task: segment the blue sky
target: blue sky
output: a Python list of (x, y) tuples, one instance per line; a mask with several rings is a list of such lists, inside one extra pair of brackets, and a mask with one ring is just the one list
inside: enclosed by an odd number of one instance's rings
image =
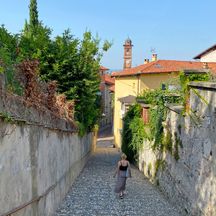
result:
[[(160, 59), (191, 60), (196, 55), (216, 43), (216, 30), (215, 26), (216, 20), (215, 12), (216, 4), (216, 0), (183, 0), (179, 1), (171, 0), (84, 0), (38, 0), (39, 19), (49, 27), (53, 29), (53, 36), (60, 34), (66, 29), (70, 28), (72, 33), (78, 38), (82, 38), (82, 34), (86, 29), (92, 31), (93, 34), (98, 34), (101, 39), (113, 40), (113, 46), (104, 56), (101, 63), (106, 67), (113, 69), (121, 69), (123, 64), (123, 44), (128, 35), (133, 43), (133, 67), (143, 63), (144, 58), (151, 58), (151, 49), (154, 48)], [(28, 10), (29, 0), (7, 0), (2, 2), (0, 9), (0, 24), (4, 24), (9, 31), (13, 33), (18, 33), (23, 27), (25, 19), (28, 19)]]

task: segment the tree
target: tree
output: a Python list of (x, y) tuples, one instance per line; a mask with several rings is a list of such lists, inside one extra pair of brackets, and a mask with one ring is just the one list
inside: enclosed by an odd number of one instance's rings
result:
[(99, 89), (99, 85), (100, 81), (99, 72), (100, 61), (102, 54), (100, 51), (99, 42), (101, 41), (97, 38), (92, 37), (91, 32), (85, 32), (83, 36), (80, 47), (79, 51), (78, 66), (78, 71), (80, 79), (77, 79), (75, 84), (76, 90), (77, 95), (79, 100), (76, 107), (77, 115), (77, 120), (82, 123), (85, 131), (91, 129), (96, 122), (100, 114), (100, 108), (97, 104)]
[[(41, 71), (41, 77), (46, 80), (51, 80), (55, 79), (58, 83), (58, 89), (61, 93), (65, 93), (68, 99), (72, 99), (76, 101), (75, 114), (75, 119), (79, 122), (81, 130), (83, 133), (91, 129), (97, 121), (98, 117), (100, 116), (99, 89), (99, 85), (100, 81), (99, 72), (100, 60), (102, 56), (102, 51), (100, 48), (100, 41), (98, 37), (94, 38), (90, 32), (85, 32), (82, 41), (74, 38), (71, 34), (69, 30), (66, 30), (62, 36), (57, 36), (52, 44), (52, 50), (49, 56), (50, 56), (49, 61), (52, 65), (52, 69), (48, 70)], [(106, 40), (102, 49), (108, 49), (110, 45)]]
[(48, 27), (44, 27), (42, 23), (40, 22), (37, 27), (37, 31), (33, 33), (31, 30), (30, 25), (26, 24), (25, 28), (21, 33), (19, 36), (19, 58), (20, 60), (29, 59), (38, 59), (40, 63), (40, 68), (41, 70), (45, 70), (46, 66), (50, 63), (47, 62), (47, 56), (49, 56), (52, 42), (51, 37), (51, 31)]
[[(92, 129), (97, 120), (100, 115), (99, 90), (100, 77), (99, 76), (99, 70), (100, 62), (103, 52), (108, 50), (111, 45), (108, 41), (105, 41), (101, 50), (99, 37), (93, 37), (90, 31), (85, 32), (82, 41), (73, 37), (68, 29), (61, 36), (57, 36), (54, 40), (50, 38), (52, 32), (50, 28), (44, 26), (42, 22), (38, 20), (37, 1), (35, 0), (31, 0), (29, 8), (30, 19), (29, 24), (26, 20), (24, 29), (16, 40), (16, 45), (12, 46), (15, 47), (18, 45), (16, 60), (17, 62), (21, 62), (25, 60), (32, 60), (37, 59), (39, 62), (39, 74), (40, 78), (46, 81), (56, 80), (58, 83), (58, 91), (66, 95), (68, 99), (76, 100), (75, 117), (79, 123), (83, 133)], [(10, 54), (13, 53), (11, 50)]]
[(38, 26), (39, 22), (38, 17), (37, 2), (37, 0), (30, 0), (29, 11), (29, 19), (30, 17), (29, 22), (31, 28), (34, 29)]
[(8, 32), (6, 28), (5, 28), (4, 25), (0, 26), (0, 73), (4, 73), (6, 81), (7, 89), (20, 95), (22, 94), (22, 90), (17, 79), (16, 73), (15, 66), (17, 62), (17, 36), (12, 34)]
[(48, 61), (48, 57), (50, 53), (51, 45), (52, 42), (51, 37), (51, 33), (52, 33), (51, 29), (43, 25), (43, 24), (38, 18), (37, 2), (36, 0), (32, 0), (30, 1), (29, 10), (29, 24), (26, 20), (25, 23), (24, 28), (23, 30), (19, 36), (19, 59), (20, 61), (28, 59), (32, 60), (33, 59), (38, 59), (40, 63), (39, 67), (41, 71), (48, 70), (49, 70), (50, 67)]
[(41, 70), (40, 74), (43, 79), (47, 81), (55, 79), (58, 83), (58, 89), (61, 93), (65, 93), (68, 99), (76, 101), (75, 114), (75, 118), (79, 123), (82, 133), (90, 130), (94, 125), (97, 121), (100, 115), (99, 90), (99, 85), (100, 81), (99, 72), (100, 61), (104, 50), (108, 50), (111, 45), (108, 41), (105, 41), (101, 50), (100, 45), (100, 41), (98, 37), (93, 37), (90, 31), (88, 31), (83, 34), (83, 38), (81, 41), (75, 38), (71, 34), (69, 30), (66, 30), (61, 36), (57, 36), (52, 43), (51, 49), (49, 55), (46, 56), (50, 69), (45, 70)]
[(58, 36), (51, 42), (50, 47), (49, 54), (46, 56), (48, 64), (47, 67), (49, 66), (51, 68), (46, 68), (46, 70), (41, 70), (40, 74), (42, 78), (43, 79), (47, 81), (50, 80), (54, 80), (54, 79), (58, 81), (58, 88), (61, 93), (65, 92), (69, 89), (74, 86), (72, 81), (70, 81), (76, 79), (74, 72), (76, 71), (78, 59), (78, 48), (79, 40), (76, 39), (71, 35), (69, 30), (67, 30), (61, 35), (63, 36)]

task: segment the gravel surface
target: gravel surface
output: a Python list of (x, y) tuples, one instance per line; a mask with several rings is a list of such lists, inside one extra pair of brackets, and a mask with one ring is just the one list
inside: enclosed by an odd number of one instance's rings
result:
[[(113, 192), (116, 179), (112, 177), (118, 160), (119, 160), (119, 153), (117, 149), (110, 147), (110, 138), (107, 142), (107, 146), (99, 140), (99, 143), (95, 153), (91, 157), (80, 175), (74, 183), (69, 192), (56, 212), (54, 216), (124, 216), (180, 216), (177, 211), (166, 199), (155, 186), (151, 185), (139, 170), (132, 166), (132, 178), (127, 180), (125, 199), (121, 199)], [(100, 147), (100, 142), (103, 144)]]

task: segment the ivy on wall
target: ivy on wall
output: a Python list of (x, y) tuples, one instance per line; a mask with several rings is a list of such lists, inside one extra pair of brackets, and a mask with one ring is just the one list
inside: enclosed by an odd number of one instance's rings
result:
[(142, 146), (144, 139), (145, 135), (144, 124), (141, 118), (141, 107), (139, 104), (135, 104), (135, 105), (130, 107), (123, 120), (122, 142), (122, 151), (127, 155), (128, 159), (129, 160), (133, 162), (137, 159), (137, 155), (138, 151)]
[[(149, 123), (144, 124), (141, 115), (142, 107), (138, 104), (131, 106), (123, 121), (122, 148), (123, 151), (129, 155), (130, 160), (136, 160), (138, 151), (143, 147), (144, 140), (149, 140), (152, 144), (152, 150), (155, 151), (155, 150), (160, 152), (167, 151), (177, 160), (179, 160), (179, 146), (182, 147), (182, 143), (176, 132), (172, 137), (171, 131), (167, 127), (166, 134), (164, 134), (164, 127), (163, 123), (166, 119), (167, 115), (167, 104), (178, 104), (182, 105), (186, 107), (187, 102), (189, 95), (189, 90), (188, 83), (192, 81), (207, 81), (211, 80), (211, 75), (208, 73), (192, 73), (186, 74), (182, 71), (179, 75), (178, 79), (175, 79), (174, 84), (179, 87), (173, 90), (169, 90), (167, 84), (165, 90), (160, 89), (150, 90), (146, 90), (136, 99), (140, 102), (145, 104), (149, 104), (149, 116), (150, 120)], [(185, 114), (187, 110), (184, 108), (182, 114)]]
[(184, 115), (185, 113), (189, 111), (188, 102), (190, 96), (189, 94), (190, 90), (189, 85), (188, 87), (189, 82), (196, 81), (209, 81), (214, 79), (211, 73), (190, 73), (186, 75), (184, 72), (180, 72), (179, 77), (179, 83), (181, 87), (180, 93), (182, 98), (182, 103), (184, 108), (182, 114)]
[(144, 103), (148, 102), (150, 105), (149, 113), (150, 117), (150, 123), (145, 126), (150, 128), (149, 129), (150, 133), (144, 138), (146, 138), (153, 142), (152, 149), (155, 150), (164, 150), (164, 148), (169, 148), (169, 145), (166, 143), (164, 143), (164, 138), (163, 129), (164, 131), (163, 121), (165, 121), (167, 112), (166, 104), (168, 104), (173, 103), (171, 104), (181, 103), (181, 99), (180, 95), (178, 95), (176, 90), (172, 91), (168, 90), (155, 89), (157, 90), (150, 90), (143, 92), (143, 94), (139, 96), (139, 100), (143, 100)]

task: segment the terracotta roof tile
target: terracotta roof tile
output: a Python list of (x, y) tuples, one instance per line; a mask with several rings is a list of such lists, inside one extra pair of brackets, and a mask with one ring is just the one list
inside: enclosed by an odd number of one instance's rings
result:
[[(158, 61), (147, 63), (149, 64), (143, 64), (133, 68), (124, 70), (119, 72), (113, 72), (111, 76), (113, 77), (124, 76), (129, 76), (141, 74), (161, 73), (178, 72), (184, 70), (199, 70), (203, 69), (203, 64), (202, 62), (188, 61), (167, 60), (166, 60), (156, 60)], [(209, 70), (213, 72), (214, 73), (216, 73), (216, 63), (208, 63)]]
[(109, 69), (101, 65), (100, 68), (100, 70), (104, 71), (109, 70)]
[(101, 80), (107, 84), (112, 84), (112, 86), (115, 82), (115, 79), (111, 77), (111, 76), (107, 74), (104, 74), (101, 76)]

